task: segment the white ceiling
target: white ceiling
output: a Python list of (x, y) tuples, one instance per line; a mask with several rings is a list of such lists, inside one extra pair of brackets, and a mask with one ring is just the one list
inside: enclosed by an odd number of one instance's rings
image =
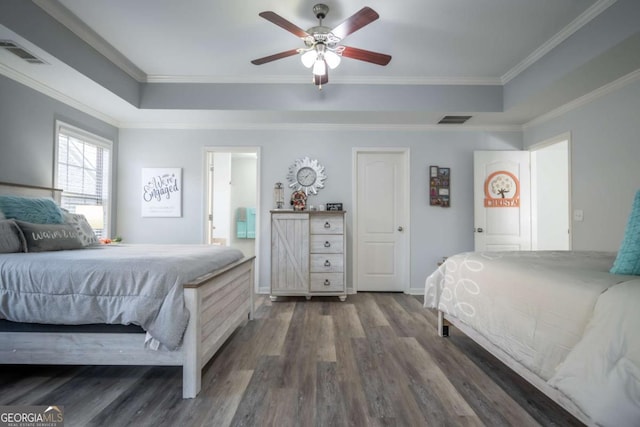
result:
[[(400, 2), (383, 1), (325, 0), (331, 10), (323, 24), (332, 28), (366, 5), (379, 12), (381, 18), (347, 37), (342, 44), (392, 55), (390, 65), (383, 67), (347, 58), (330, 74), (330, 83), (378, 85), (383, 84), (462, 84), (497, 85), (504, 84), (587, 22), (611, 0), (407, 0)], [(249, 63), (252, 59), (303, 46), (302, 40), (257, 15), (260, 11), (271, 10), (304, 29), (318, 24), (311, 10), (316, 1), (273, 0), (240, 2), (203, 0), (33, 0), (41, 7), (95, 47), (140, 82), (259, 83), (308, 83), (310, 92), (316, 88), (310, 84), (311, 74), (295, 56), (259, 66)], [(311, 112), (172, 110), (143, 111), (135, 108), (1, 25), (0, 38), (14, 38), (49, 61), (56, 70), (36, 70), (19, 63), (6, 52), (0, 52), (0, 64), (24, 78), (58, 92), (66, 101), (107, 121), (125, 127), (172, 121), (192, 126), (202, 123), (281, 123), (314, 122)], [(362, 114), (353, 112), (326, 113), (323, 122), (331, 121), (336, 124), (385, 122), (391, 125), (407, 125), (431, 122), (441, 115), (436, 112), (387, 114), (383, 112)], [(479, 114), (484, 124), (519, 125), (532, 118), (524, 111)]]
[[(389, 54), (394, 58), (389, 65), (384, 67), (346, 58), (335, 73), (335, 80), (346, 79), (375, 78), (379, 83), (416, 82), (435, 80), (463, 80), (496, 82), (546, 42), (561, 31), (597, 0), (420, 0), (388, 1), (326, 0), (330, 10), (323, 24), (332, 28), (366, 5), (377, 11), (381, 18), (346, 38), (343, 44)], [(285, 50), (303, 47), (303, 43), (294, 35), (258, 16), (260, 11), (271, 10), (303, 29), (318, 25), (312, 10), (315, 1), (259, 1), (241, 2), (201, 0), (176, 1), (172, 0), (59, 0), (63, 5), (133, 63), (151, 79), (160, 78), (181, 81), (196, 77), (209, 81), (236, 82), (261, 82), (265, 79), (287, 81), (300, 76), (309, 81), (309, 71), (303, 67), (296, 56), (259, 66), (251, 65), (250, 60)]]

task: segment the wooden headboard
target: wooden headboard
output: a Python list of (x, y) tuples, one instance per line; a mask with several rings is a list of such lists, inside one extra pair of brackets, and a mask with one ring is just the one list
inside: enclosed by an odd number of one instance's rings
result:
[(53, 188), (17, 184), (13, 183), (0, 182), (0, 195), (9, 195), (29, 197), (52, 197), (59, 205), (61, 198), (62, 190)]

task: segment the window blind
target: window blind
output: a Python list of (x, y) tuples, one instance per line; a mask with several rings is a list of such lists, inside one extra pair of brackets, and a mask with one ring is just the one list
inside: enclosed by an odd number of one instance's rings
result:
[(76, 212), (76, 205), (87, 205), (102, 206), (104, 214), (103, 228), (94, 230), (99, 237), (108, 237), (110, 190), (111, 150), (112, 142), (69, 125), (59, 125), (57, 134), (56, 159), (56, 187), (63, 190), (61, 202), (61, 206), (71, 212)]

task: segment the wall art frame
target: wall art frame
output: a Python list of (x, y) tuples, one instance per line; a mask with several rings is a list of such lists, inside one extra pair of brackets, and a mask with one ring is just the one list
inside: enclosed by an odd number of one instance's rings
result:
[(451, 177), (450, 168), (433, 165), (429, 167), (429, 202), (431, 206), (450, 207), (451, 203), (451, 193), (450, 189)]
[(141, 197), (141, 217), (182, 217), (182, 168), (142, 168), (141, 176), (142, 180)]

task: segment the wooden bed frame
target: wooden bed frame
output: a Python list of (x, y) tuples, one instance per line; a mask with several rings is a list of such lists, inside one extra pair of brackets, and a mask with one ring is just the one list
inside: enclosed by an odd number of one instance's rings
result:
[(593, 423), (587, 415), (579, 408), (564, 394), (558, 390), (550, 386), (540, 377), (531, 371), (500, 348), (489, 341), (481, 334), (458, 319), (443, 312), (438, 309), (438, 336), (445, 337), (449, 336), (449, 328), (451, 324), (479, 345), (551, 399), (584, 424), (591, 426)]
[[(87, 365), (128, 365), (183, 366), (183, 398), (193, 398), (199, 393), (201, 386), (202, 369), (232, 333), (241, 325), (253, 318), (254, 272), (255, 257), (248, 257), (210, 273), (183, 285), (186, 306), (190, 313), (190, 317), (181, 348), (175, 351), (154, 351), (145, 348), (145, 333), (61, 333), (27, 332), (0, 332), (0, 364)], [(0, 194), (36, 197), (51, 197), (60, 201), (61, 190), (49, 188), (0, 183)]]

